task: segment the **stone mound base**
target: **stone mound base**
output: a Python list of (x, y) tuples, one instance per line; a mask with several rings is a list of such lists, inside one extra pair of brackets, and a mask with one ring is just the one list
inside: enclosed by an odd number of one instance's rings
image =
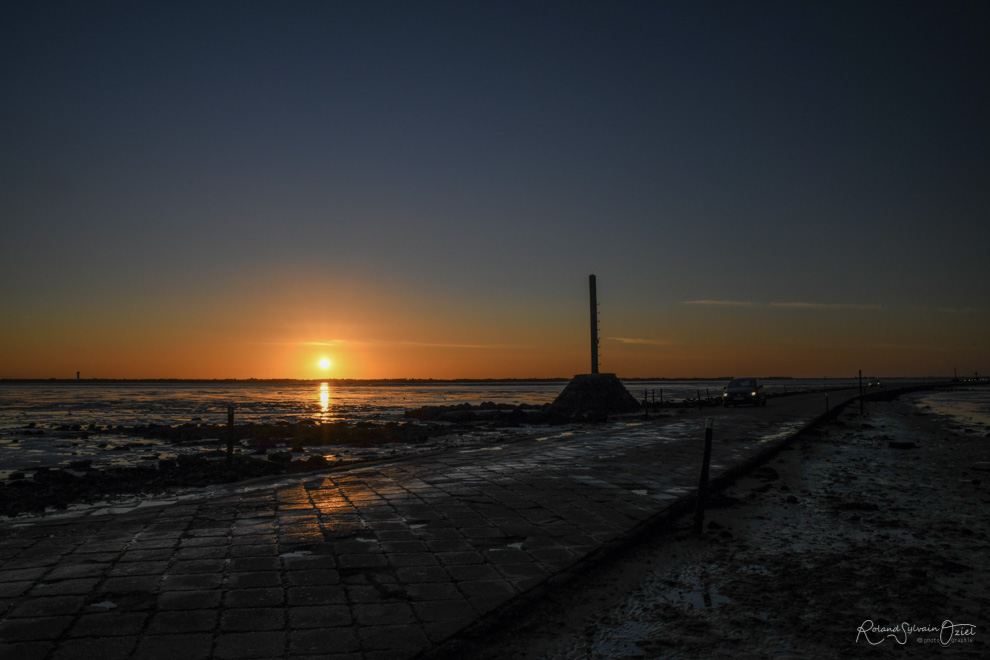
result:
[(572, 416), (576, 415), (636, 412), (640, 410), (640, 404), (628, 391), (614, 374), (607, 373), (576, 375), (550, 406), (550, 412)]

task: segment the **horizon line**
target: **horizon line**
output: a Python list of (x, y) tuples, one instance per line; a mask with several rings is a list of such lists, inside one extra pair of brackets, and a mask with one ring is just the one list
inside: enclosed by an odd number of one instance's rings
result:
[[(149, 383), (194, 383), (320, 383), (324, 382), (341, 383), (404, 383), (411, 384), (509, 382), (562, 382), (569, 381), (581, 373), (574, 376), (533, 377), (476, 377), (454, 378), (412, 378), (408, 377), (374, 378), (188, 378), (179, 377), (123, 378), (106, 377), (78, 378), (37, 377), (33, 378), (14, 377), (10, 378), (0, 378), (0, 384), (7, 383)], [(728, 380), (739, 375), (721, 375), (717, 376), (688, 376), (680, 377), (658, 376), (645, 377), (641, 376), (617, 377), (621, 380), (634, 381), (715, 381)], [(855, 380), (859, 375), (841, 376), (793, 376), (783, 375), (759, 376), (762, 380)], [(902, 379), (953, 379), (951, 375), (873, 376), (863, 375), (862, 379), (875, 378)]]

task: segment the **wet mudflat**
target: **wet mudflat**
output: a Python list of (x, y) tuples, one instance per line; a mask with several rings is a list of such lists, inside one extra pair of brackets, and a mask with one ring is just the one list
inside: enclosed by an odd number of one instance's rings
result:
[(704, 535), (694, 535), (690, 516), (671, 522), (664, 530), (523, 611), (496, 632), (456, 651), (476, 658), (720, 658), (969, 657), (986, 657), (990, 640), (990, 565), (987, 517), (990, 444), (986, 428), (963, 428), (940, 416), (925, 413), (908, 400), (868, 403), (864, 417), (854, 405), (834, 421), (813, 430), (769, 463), (718, 495), (707, 515)]

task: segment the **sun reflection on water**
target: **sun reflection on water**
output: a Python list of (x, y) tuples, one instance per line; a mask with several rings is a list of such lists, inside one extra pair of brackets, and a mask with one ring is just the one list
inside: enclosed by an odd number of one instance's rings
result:
[(324, 382), (320, 386), (319, 395), (321, 411), (321, 416), (324, 417), (328, 416), (330, 405), (330, 392), (328, 383)]

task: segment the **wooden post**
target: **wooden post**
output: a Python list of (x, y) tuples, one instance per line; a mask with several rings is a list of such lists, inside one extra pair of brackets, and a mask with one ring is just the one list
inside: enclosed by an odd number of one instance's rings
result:
[(704, 510), (707, 498), (708, 488), (709, 464), (710, 464), (713, 428), (713, 418), (707, 418), (705, 424), (705, 440), (704, 453), (701, 473), (698, 490), (694, 524), (694, 530), (696, 534), (701, 534), (703, 530), (704, 514)]
[(864, 413), (863, 389), (862, 374), (862, 370), (859, 370), (858, 374), (859, 382), (860, 411), (862, 416)]
[(226, 467), (228, 471), (232, 470), (234, 435), (234, 406), (229, 404), (227, 408), (228, 418), (228, 433), (227, 444)]

